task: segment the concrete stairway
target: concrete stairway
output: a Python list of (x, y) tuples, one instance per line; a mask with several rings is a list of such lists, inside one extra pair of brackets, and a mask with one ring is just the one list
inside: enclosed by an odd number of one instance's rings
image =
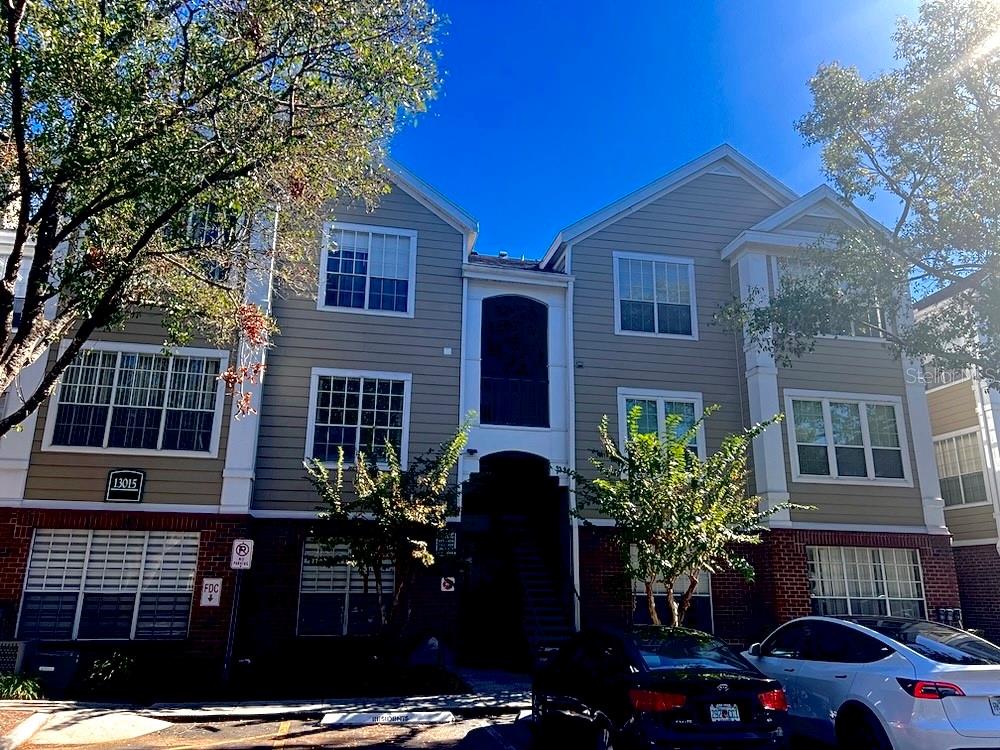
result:
[(568, 638), (572, 631), (572, 621), (567, 602), (558, 585), (554, 574), (541, 552), (540, 542), (529, 525), (520, 523), (516, 519), (507, 522), (514, 566), (522, 587), (523, 597), (523, 619), (524, 635), (533, 654), (540, 648), (548, 648), (560, 645)]

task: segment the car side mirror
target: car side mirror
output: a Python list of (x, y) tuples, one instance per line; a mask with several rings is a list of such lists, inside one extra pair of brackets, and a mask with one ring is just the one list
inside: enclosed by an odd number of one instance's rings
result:
[(749, 647), (748, 651), (751, 656), (758, 657), (761, 655), (761, 643), (754, 643)]

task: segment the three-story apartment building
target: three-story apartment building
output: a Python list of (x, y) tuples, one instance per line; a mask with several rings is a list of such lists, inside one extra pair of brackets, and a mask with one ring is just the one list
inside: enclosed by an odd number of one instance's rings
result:
[[(967, 626), (983, 630), (992, 641), (1000, 638), (1000, 558), (998, 552), (1000, 521), (1000, 393), (988, 387), (980, 372), (929, 369), (922, 375), (929, 405), (935, 454), (945, 508), (946, 521), (951, 533), (964, 621)], [(920, 300), (917, 315), (923, 315), (943, 305), (953, 304), (951, 291), (947, 289)]]
[[(198, 346), (162, 355), (154, 319), (142, 318), (123, 333), (101, 335), (66, 375), (51, 402), (0, 446), (0, 624), (5, 638), (153, 642), (161, 653), (217, 659), (224, 650), (235, 585), (227, 560), (232, 539), (247, 535), (256, 541), (253, 567), (243, 580), (235, 651), (261, 660), (320, 655), (377, 630), (375, 594), (353, 569), (332, 565), (314, 540), (318, 498), (305, 477), (303, 461), (376, 453), (388, 438), (406, 461), (443, 442), (471, 412), (476, 415), (458, 471), (462, 499), (439, 550), (440, 563), (411, 592), (411, 632), (439, 637), (467, 656), (512, 657), (584, 623), (638, 617), (610, 521), (576, 505), (569, 469), (585, 472), (603, 415), (620, 432), (625, 412), (639, 405), (644, 429), (662, 429), (668, 413), (693, 421), (710, 404), (720, 405), (694, 448), (712, 452), (725, 435), (782, 411), (788, 416), (754, 443), (753, 489), (769, 505), (791, 500), (814, 508), (774, 515), (763, 544), (749, 551), (758, 573), (751, 585), (728, 573), (703, 576), (693, 617), (698, 625), (734, 641), (748, 641), (782, 620), (812, 612), (909, 614), (933, 617), (958, 607), (954, 562), (941, 498), (925, 389), (905, 373), (918, 364), (895, 359), (860, 325), (848, 324), (788, 368), (713, 322), (714, 312), (732, 296), (764, 300), (795, 267), (795, 254), (854, 216), (826, 186), (800, 197), (730, 147), (722, 146), (561, 231), (539, 262), (476, 254), (476, 220), (399, 165), (388, 165), (393, 187), (376, 208), (338, 204), (317, 233), (316, 294), (272, 299), (269, 290), (254, 290), (255, 299), (271, 306), (282, 330), (269, 354), (259, 414), (238, 420), (214, 375), (224, 367), (228, 353)], [(119, 503), (108, 482), (115, 469), (144, 473), (141, 502)], [(199, 595), (204, 580), (222, 578), (221, 598), (205, 603)]]

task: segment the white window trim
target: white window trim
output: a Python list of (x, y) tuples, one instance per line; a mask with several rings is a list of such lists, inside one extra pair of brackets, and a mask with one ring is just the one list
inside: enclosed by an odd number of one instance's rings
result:
[[(219, 379), (216, 388), (213, 427), (209, 451), (191, 451), (130, 448), (52, 445), (52, 441), (62, 384), (61, 379), (59, 385), (48, 402), (42, 442), (42, 450), (48, 452), (144, 456), (168, 456), (213, 459), (218, 458), (222, 423), (224, 418), (225, 384)], [(117, 341), (97, 341), (84, 344), (81, 351), (106, 351), (164, 355), (165, 349), (162, 345), (148, 344), (134, 344)], [(170, 355), (200, 357), (220, 360), (220, 374), (228, 368), (229, 352), (217, 349), (189, 347), (168, 349)], [(62, 341), (59, 351), (61, 355), (69, 345), (69, 341)]]
[[(404, 382), (403, 410), (403, 420), (399, 460), (403, 467), (407, 466), (412, 384), (412, 374), (408, 373), (327, 368), (312, 368), (311, 372), (304, 460), (307, 464), (313, 460), (314, 435), (319, 378), (324, 376), (337, 377), (374, 378), (392, 380), (400, 380)], [(323, 464), (331, 468), (336, 466), (336, 461), (328, 461)], [(345, 462), (345, 466), (353, 466), (353, 462)], [(385, 468), (384, 464), (380, 463), (379, 468)]]
[[(614, 293), (613, 298), (615, 329), (615, 335), (649, 337), (660, 339), (670, 339), (690, 341), (698, 341), (699, 333), (695, 279), (695, 258), (674, 256), (652, 253), (645, 253), (622, 251), (614, 251), (612, 255), (612, 269)], [(692, 331), (691, 335), (623, 330), (621, 324), (621, 303), (618, 264), (620, 259), (628, 259), (665, 262), (686, 265), (688, 269)], [(654, 320), (656, 316), (655, 303), (654, 304)]]
[[(700, 420), (703, 416), (703, 395), (699, 392), (677, 391), (619, 387), (617, 392), (619, 431), (619, 444), (624, 446), (627, 436), (626, 401), (632, 399), (657, 400), (657, 419), (658, 431), (662, 438), (665, 423), (665, 412), (662, 406), (664, 401), (692, 403), (695, 409), (695, 419)], [(696, 444), (698, 456), (703, 459), (706, 457), (705, 431), (703, 423), (697, 431)]]
[[(187, 632), (183, 638), (157, 639), (136, 639), (139, 609), (145, 575), (145, 565), (148, 552), (150, 535), (160, 530), (149, 531), (94, 529), (50, 529), (46, 527), (40, 527), (33, 530), (31, 543), (26, 564), (15, 626), (15, 633), (19, 632), (25, 595), (29, 593), (39, 593), (28, 589), (28, 575), (37, 533), (40, 529), (47, 531), (79, 531), (87, 534), (87, 541), (80, 581), (76, 593), (77, 599), (70, 641), (91, 642), (111, 641), (120, 642), (154, 642), (163, 640), (176, 641), (185, 641), (190, 638), (192, 617), (195, 606), (194, 598), (200, 571), (199, 565), (201, 537), (200, 533), (195, 532), (198, 538), (198, 547), (195, 553), (196, 566), (191, 591), (191, 605), (188, 612)], [(79, 638), (78, 634), (82, 615), (84, 598), (87, 593), (86, 582), (92, 544), (95, 531), (122, 531), (126, 533), (145, 536), (139, 570), (139, 581), (135, 595), (130, 633), (127, 638)], [(68, 639), (54, 638), (39, 640), (46, 641), (64, 641)], [(71, 589), (64, 593), (72, 593)]]
[[(886, 339), (882, 336), (867, 336), (852, 334), (821, 334), (816, 335), (817, 339), (838, 340), (845, 340), (884, 344)], [(773, 284), (776, 292), (780, 291), (782, 274), (781, 273), (779, 258), (786, 257), (794, 258), (794, 255), (771, 255)], [(881, 322), (884, 328), (885, 323), (883, 311), (880, 307), (876, 307)], [(852, 330), (856, 324), (852, 320)]]
[[(945, 505), (943, 510), (947, 511), (964, 508), (971, 508), (992, 506), (994, 501), (988, 471), (989, 462), (981, 429), (977, 426), (940, 434), (932, 437), (932, 441), (935, 445), (939, 442), (949, 440), (971, 434), (978, 434), (980, 438), (977, 442), (980, 448), (982, 471), (988, 500), (971, 503), (962, 503), (955, 505)], [(964, 486), (962, 489), (964, 497)]]
[[(323, 224), (318, 267), (317, 310), (387, 317), (406, 318), (413, 318), (415, 307), (417, 235), (415, 230), (389, 226), (373, 225), (331, 221)], [(327, 275), (327, 259), (330, 234), (337, 230), (345, 230), (362, 232), (391, 234), (408, 237), (410, 241), (409, 276), (407, 311), (403, 313), (394, 311), (326, 305), (324, 301)], [(368, 298), (368, 286), (371, 278), (369, 273), (366, 277), (365, 303)]]
[[(911, 462), (902, 397), (896, 396), (812, 390), (784, 389), (784, 397), (786, 430), (793, 482), (815, 484), (913, 487)], [(828, 401), (893, 406), (900, 446), (904, 477), (900, 479), (873, 477), (874, 465), (866, 415), (862, 419), (862, 429), (866, 464), (870, 472), (869, 477), (841, 477), (837, 475), (835, 448), (832, 441), (833, 434)], [(823, 410), (827, 437), (827, 452), (830, 475), (808, 475), (800, 473), (792, 404), (792, 400), (823, 400)]]
[[(872, 549), (878, 552), (878, 564), (883, 574), (883, 583), (887, 582), (885, 575), (885, 564), (883, 551), (891, 549), (904, 549), (915, 552), (917, 560), (918, 581), (920, 585), (921, 595), (919, 599), (923, 604), (925, 618), (930, 615), (926, 599), (926, 588), (923, 576), (922, 560), (919, 548), (865, 547), (859, 547), (865, 549)], [(814, 596), (810, 591), (810, 602), (814, 599), (838, 599), (843, 598), (846, 602), (848, 610), (848, 615), (854, 615), (851, 611), (851, 597), (849, 593), (850, 586), (845, 564), (842, 569), (844, 575), (845, 595), (841, 597), (828, 597)], [(853, 597), (857, 599), (868, 598), (877, 598), (886, 602), (888, 612), (892, 610), (888, 604), (892, 601), (911, 601), (915, 598), (903, 597), (889, 597), (887, 593), (879, 597)], [(831, 548), (850, 549), (852, 546), (824, 545), (806, 545), (807, 547), (820, 548)], [(892, 616), (890, 613), (885, 616)]]

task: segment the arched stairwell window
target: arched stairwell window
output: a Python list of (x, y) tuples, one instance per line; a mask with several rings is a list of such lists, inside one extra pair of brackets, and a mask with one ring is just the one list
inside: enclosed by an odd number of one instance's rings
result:
[(484, 299), (482, 310), (481, 350), (480, 416), (482, 424), (540, 427), (549, 427), (547, 307), (541, 303), (521, 296), (498, 296)]

